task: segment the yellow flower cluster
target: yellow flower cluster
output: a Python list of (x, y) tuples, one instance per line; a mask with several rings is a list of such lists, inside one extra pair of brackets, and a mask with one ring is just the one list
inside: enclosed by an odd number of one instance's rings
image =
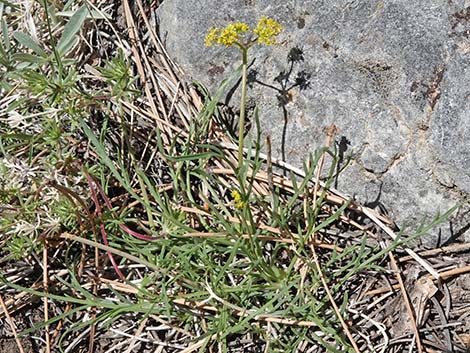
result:
[[(220, 29), (215, 27), (210, 29), (209, 32), (205, 38), (205, 45), (210, 46), (214, 44), (221, 44), (229, 47), (234, 44), (237, 44), (244, 47), (249, 47), (252, 43), (244, 43), (240, 40), (241, 35), (249, 31), (250, 27), (245, 23), (241, 22), (237, 22), (228, 25), (224, 28)], [(257, 35), (257, 39), (254, 43), (270, 45), (275, 43), (275, 37), (282, 31), (282, 26), (276, 21), (270, 18), (264, 17), (259, 20), (259, 21), (256, 27), (254, 28), (253, 33)]]
[(210, 46), (215, 43), (220, 44), (227, 46), (231, 46), (231, 45), (240, 41), (239, 38), (240, 34), (249, 31), (249, 26), (245, 23), (241, 22), (237, 22), (227, 25), (224, 29), (213, 28), (211, 29), (205, 39), (205, 45)]
[(276, 21), (270, 18), (264, 17), (259, 20), (259, 21), (255, 29), (254, 28), (254, 33), (258, 36), (257, 43), (264, 43), (267, 45), (275, 44), (275, 38), (282, 30), (282, 26)]
[(240, 209), (244, 208), (246, 204), (245, 203), (242, 199), (242, 197), (240, 193), (236, 190), (232, 190), (231, 194), (233, 198), (235, 208)]

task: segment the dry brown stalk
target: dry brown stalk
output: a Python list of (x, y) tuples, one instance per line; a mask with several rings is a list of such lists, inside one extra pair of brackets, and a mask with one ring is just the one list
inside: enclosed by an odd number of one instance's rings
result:
[(143, 329), (144, 329), (146, 324), (147, 324), (148, 319), (146, 316), (139, 325), (135, 333), (134, 332), (134, 337), (130, 342), (128, 348), (123, 352), (126, 353), (132, 353), (137, 342), (137, 338), (142, 334)]
[[(315, 323), (310, 321), (300, 320), (287, 319), (279, 317), (272, 315), (253, 315), (253, 320), (257, 321), (261, 321), (281, 324), (293, 326), (310, 327), (318, 327)], [(201, 302), (195, 301), (191, 301), (181, 298), (179, 299), (175, 299), (172, 301), (174, 304), (186, 306), (186, 307), (203, 311), (218, 312), (217, 307)], [(238, 316), (243, 317), (247, 317), (252, 315), (252, 311), (233, 309), (233, 313)]]
[[(139, 74), (140, 80), (144, 89), (147, 99), (147, 101), (150, 105), (152, 112), (154, 116), (158, 116), (158, 110), (156, 106), (147, 79), (146, 71), (151, 70), (150, 66), (146, 60), (147, 70), (145, 70), (141, 60), (141, 56), (138, 52), (143, 53), (144, 57), (146, 57), (144, 48), (142, 46), (137, 30), (128, 1), (124, 0), (123, 3), (125, 16), (128, 28), (128, 32), (131, 44), (133, 55), (132, 57), (137, 68)], [(167, 135), (163, 133), (162, 138), (165, 144), (165, 145), (169, 145), (169, 141)], [(158, 121), (156, 121), (158, 128), (163, 129), (162, 124)]]
[(18, 349), (21, 353), (25, 353), (22, 345), (18, 335), (13, 321), (9, 313), (2, 296), (0, 294), (0, 305), (5, 316), (9, 324), (16, 342)]
[[(461, 252), (465, 251), (470, 250), (470, 243), (466, 243), (462, 244), (458, 244), (439, 248), (428, 250), (418, 252), (418, 255), (422, 257), (426, 257), (431, 256), (442, 254), (447, 254), (457, 252)], [(398, 262), (404, 262), (409, 261), (413, 259), (413, 257), (409, 256), (405, 256), (398, 259)], [(442, 277), (442, 272), (441, 275)]]
[[(440, 276), (438, 272), (425, 260), (423, 259), (412, 250), (408, 248), (405, 248), (405, 251), (416, 261), (434, 277), (435, 279), (439, 280)], [(367, 208), (363, 208), (363, 213), (367, 216), (378, 226), (395, 241), (397, 239), (397, 235), (393, 231), (373, 214)]]
[[(458, 268), (438, 273), (443, 281), (461, 274), (468, 273), (470, 272), (470, 265), (460, 268)], [(390, 287), (382, 287), (372, 290), (371, 290), (365, 293), (366, 296), (370, 296), (380, 294), (386, 293), (390, 291)], [(428, 275), (428, 278), (433, 279), (434, 283), (437, 284), (440, 282), (433, 277), (435, 276)], [(392, 289), (398, 289), (400, 284), (396, 284), (392, 286)]]
[(192, 345), (180, 351), (179, 353), (191, 353), (199, 349), (208, 342), (211, 341), (215, 340), (217, 336), (217, 334), (212, 335), (212, 336), (204, 338)]
[[(445, 271), (440, 273), (441, 278), (445, 279), (449, 279), (450, 278), (461, 274), (468, 273), (470, 272), (470, 265), (468, 265), (460, 268), (456, 268), (451, 270)], [(439, 282), (437, 281), (436, 281), (437, 283)]]
[(422, 353), (422, 346), (418, 328), (414, 311), (410, 303), (409, 297), (404, 285), (400, 272), (395, 259), (391, 251), (389, 251), (388, 254), (391, 262), (392, 268), (397, 279), (400, 290), (411, 322), (412, 329), (414, 333), (416, 341), (417, 348), (419, 353)]

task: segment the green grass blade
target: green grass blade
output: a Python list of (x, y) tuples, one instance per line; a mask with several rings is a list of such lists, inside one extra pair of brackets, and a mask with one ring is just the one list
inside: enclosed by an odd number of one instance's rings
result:
[(102, 162), (106, 165), (113, 175), (126, 189), (135, 199), (141, 201), (141, 197), (136, 193), (130, 185), (130, 182), (127, 175), (122, 175), (117, 169), (113, 162), (110, 158), (103, 145), (98, 140), (87, 124), (80, 118), (78, 121), (84, 132), (94, 147), (95, 151), (100, 157)]

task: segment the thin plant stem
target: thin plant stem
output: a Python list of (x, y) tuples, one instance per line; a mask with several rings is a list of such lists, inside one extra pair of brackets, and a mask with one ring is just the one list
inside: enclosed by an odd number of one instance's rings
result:
[(239, 131), (238, 156), (238, 167), (241, 168), (243, 164), (243, 156), (244, 136), (245, 114), (246, 97), (247, 79), (247, 55), (248, 47), (240, 46), (242, 53), (242, 75), (241, 98), (240, 108)]

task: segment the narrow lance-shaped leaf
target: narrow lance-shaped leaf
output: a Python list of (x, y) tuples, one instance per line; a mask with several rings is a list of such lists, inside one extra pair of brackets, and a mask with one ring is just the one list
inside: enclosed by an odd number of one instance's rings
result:
[(24, 32), (20, 32), (18, 31), (13, 33), (14, 38), (22, 45), (32, 50), (37, 54), (41, 56), (46, 56), (45, 52), (33, 38), (28, 34)]
[(70, 41), (66, 43), (58, 49), (59, 54), (62, 56), (69, 52), (76, 44), (78, 41), (78, 40), (77, 36), (73, 36)]
[(32, 54), (26, 53), (16, 53), (11, 56), (11, 60), (14, 62), (25, 63), (25, 62), (35, 64), (44, 64), (46, 60), (45, 58), (37, 56)]
[(82, 5), (75, 13), (70, 19), (68, 23), (65, 26), (61, 37), (58, 43), (57, 48), (58, 52), (63, 55), (72, 47), (75, 40), (75, 35), (77, 34), (86, 18), (88, 11), (86, 7)]
[[(97, 10), (99, 11), (94, 10), (90, 10), (92, 11), (87, 15), (87, 18), (92, 18), (96, 20), (105, 19), (110, 20), (112, 19), (112, 15), (103, 11)], [(72, 11), (62, 11), (56, 13), (56, 16), (68, 17), (72, 17), (75, 13)]]
[(11, 47), (10, 46), (10, 42), (8, 28), (7, 24), (4, 18), (2, 18), (2, 23), (1, 21), (2, 27), (3, 43), (5, 47), (4, 48), (6, 52), (10, 51)]

